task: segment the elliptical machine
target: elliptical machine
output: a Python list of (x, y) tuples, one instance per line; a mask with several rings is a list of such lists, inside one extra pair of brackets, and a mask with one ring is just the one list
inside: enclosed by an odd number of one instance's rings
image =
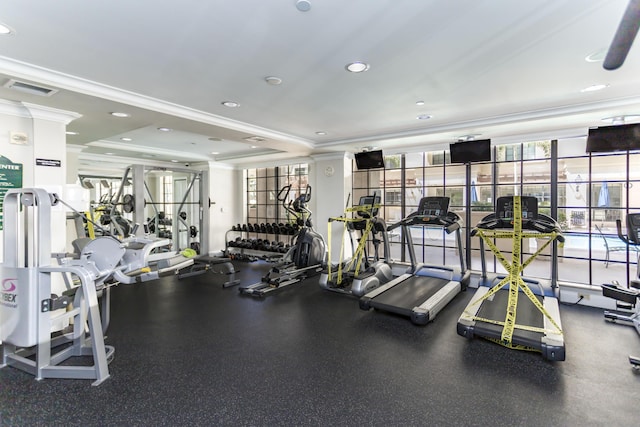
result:
[(316, 274), (322, 270), (326, 250), (326, 246), (323, 237), (313, 229), (311, 218), (312, 212), (307, 208), (307, 204), (311, 199), (311, 186), (307, 186), (305, 192), (292, 201), (287, 202), (291, 189), (291, 185), (287, 185), (280, 190), (277, 197), (287, 212), (294, 217), (299, 230), (295, 238), (295, 242), (283, 257), (282, 261), (271, 268), (267, 274), (261, 278), (261, 282), (239, 288), (240, 293), (259, 297), (263, 297), (268, 293), (281, 288), (298, 283), (306, 278)]
[[(345, 216), (329, 218), (328, 227), (328, 235), (331, 236), (331, 223), (336, 222), (344, 222), (344, 233), (349, 233), (352, 246), (353, 255), (350, 260), (343, 261), (345, 239), (343, 234), (340, 259), (337, 265), (332, 265), (330, 257), (330, 247), (328, 261), (320, 276), (319, 284), (324, 289), (331, 291), (360, 297), (369, 292), (390, 281), (393, 277), (389, 256), (390, 252), (385, 220), (377, 216), (380, 205), (380, 196), (375, 194), (360, 198), (358, 205), (346, 209)], [(370, 241), (373, 245), (374, 251), (373, 257), (370, 257), (367, 248)], [(384, 258), (380, 259), (379, 247), (382, 242), (384, 249)], [(353, 213), (357, 214), (355, 218), (348, 217), (346, 214)]]
[[(602, 284), (602, 295), (616, 300), (616, 311), (610, 311), (606, 310), (604, 313), (605, 319), (612, 322), (621, 321), (628, 323), (640, 334), (640, 264), (637, 264), (636, 275), (636, 279), (631, 279), (627, 288), (622, 288), (616, 280), (610, 284)], [(626, 218), (627, 232), (626, 236), (622, 231), (621, 219), (616, 220), (617, 231), (620, 239), (628, 245), (640, 246), (640, 213), (629, 213)], [(629, 356), (629, 360), (635, 370), (640, 370), (640, 357)]]

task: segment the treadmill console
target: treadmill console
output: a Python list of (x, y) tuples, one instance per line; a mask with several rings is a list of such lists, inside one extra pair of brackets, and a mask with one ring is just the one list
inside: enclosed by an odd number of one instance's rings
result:
[(369, 195), (360, 197), (359, 203), (356, 207), (356, 211), (358, 215), (363, 218), (370, 218), (374, 217), (378, 215), (378, 209), (377, 205), (379, 205), (381, 200), (380, 195)]
[[(504, 222), (513, 224), (514, 216), (514, 201), (512, 196), (505, 197), (499, 197), (496, 203), (496, 214), (498, 219)], [(536, 220), (538, 215), (538, 203), (537, 198), (530, 196), (521, 196), (521, 217), (524, 223), (526, 221)]]
[(631, 213), (627, 215), (627, 233), (629, 242), (632, 244), (640, 245), (640, 213)]
[[(547, 233), (555, 231), (560, 233), (560, 227), (554, 219), (547, 215), (538, 213), (538, 201), (536, 197), (530, 196), (521, 196), (521, 208), (522, 228)], [(514, 205), (513, 196), (504, 196), (498, 198), (496, 202), (496, 212), (484, 218), (477, 226), (477, 228), (486, 229), (512, 229), (514, 221)]]
[(417, 215), (426, 216), (441, 217), (446, 216), (448, 211), (449, 201), (449, 197), (423, 197), (420, 201), (419, 206), (417, 211)]

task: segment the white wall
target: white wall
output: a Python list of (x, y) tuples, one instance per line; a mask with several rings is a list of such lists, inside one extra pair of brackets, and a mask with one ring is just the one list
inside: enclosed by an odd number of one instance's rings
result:
[[(61, 195), (66, 181), (66, 125), (80, 115), (74, 113), (31, 104), (4, 100), (0, 100), (0, 153), (15, 163), (23, 163), (23, 188), (38, 187)], [(53, 207), (51, 232), (52, 252), (64, 251), (66, 239), (65, 224), (66, 212), (62, 206)], [(17, 145), (10, 142), (10, 132), (20, 132), (27, 135), (27, 143), (23, 145)], [(36, 166), (36, 158), (60, 161), (60, 167), (42, 166)], [(0, 248), (0, 258), (2, 255), (2, 248)]]
[(217, 254), (225, 249), (226, 233), (235, 223), (242, 222), (244, 206), (243, 203), (245, 191), (242, 170), (236, 170), (229, 166), (214, 162), (209, 162), (210, 195), (211, 203), (210, 211), (209, 248), (209, 254)]
[[(316, 231), (323, 235), (328, 245), (328, 218), (341, 216), (344, 212), (351, 188), (352, 162), (347, 153), (334, 153), (336, 154), (314, 156), (315, 163), (309, 168), (313, 172), (310, 177), (314, 193), (311, 200), (315, 202), (314, 219), (314, 227)], [(331, 262), (337, 262), (339, 258), (343, 227), (341, 223), (334, 223), (332, 224), (331, 247)], [(348, 244), (345, 248), (351, 248)]]

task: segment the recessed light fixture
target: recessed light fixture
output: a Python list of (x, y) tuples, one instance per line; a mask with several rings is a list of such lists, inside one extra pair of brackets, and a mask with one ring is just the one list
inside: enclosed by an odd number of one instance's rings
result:
[(172, 159), (171, 162), (176, 163), (179, 161), (175, 159)]
[(267, 76), (269, 77), (265, 77), (265, 81), (270, 85), (279, 85), (282, 83), (282, 79), (278, 77), (272, 76)]
[(417, 101), (416, 104), (415, 102), (416, 106), (421, 106), (425, 105), (425, 102), (421, 100)]
[(592, 53), (585, 57), (585, 61), (592, 63), (597, 62), (602, 62), (606, 56), (607, 50), (606, 48), (603, 48)]
[(237, 102), (233, 101), (225, 101), (221, 103), (223, 104), (222, 105), (229, 108), (236, 108), (240, 106), (241, 105)]
[(462, 135), (455, 138), (454, 138), (456, 142), (470, 141), (474, 140), (477, 137), (483, 135), (481, 134), (469, 134), (465, 135)]
[(171, 132), (173, 129), (166, 127), (158, 127), (157, 130), (163, 132)]
[(70, 135), (72, 136), (79, 135), (79, 133), (74, 131), (66, 131), (66, 135)]
[(130, 117), (130, 114), (123, 112), (111, 112), (110, 114), (115, 117), (122, 118), (126, 118)]
[(0, 22), (0, 35), (9, 35), (14, 33), (14, 31), (8, 26), (7, 25)]
[(249, 148), (254, 149), (258, 147), (254, 145), (253, 145)]
[(299, 11), (304, 12), (306, 12), (310, 10), (311, 6), (310, 2), (307, 0), (297, 0), (296, 3), (296, 7)]
[(327, 132), (323, 131), (317, 131), (316, 134), (320, 136), (324, 136), (327, 135)]
[(434, 116), (427, 114), (421, 114), (416, 117), (419, 120), (427, 120), (432, 118)]
[(370, 69), (370, 65), (364, 62), (359, 61), (355, 61), (346, 65), (345, 68), (348, 71), (354, 73), (359, 73), (367, 71)]
[(105, 155), (112, 155), (115, 153), (111, 152), (106, 152)]
[(252, 136), (250, 137), (246, 137), (243, 139), (250, 142), (254, 142), (261, 143), (266, 141), (266, 139), (258, 136)]
[(221, 154), (219, 152), (215, 151), (214, 151), (209, 154), (216, 155)]
[(608, 87), (610, 85), (606, 84), (595, 84), (584, 88), (579, 91), (583, 93), (588, 92), (592, 92), (602, 90)]
[(640, 119), (640, 115), (622, 115), (618, 116), (609, 117), (601, 119), (601, 121), (608, 123), (615, 124), (622, 124), (626, 123), (630, 121), (638, 120)]
[(123, 138), (119, 138), (123, 141), (129, 142), (132, 141), (132, 138), (126, 137), (121, 137)]

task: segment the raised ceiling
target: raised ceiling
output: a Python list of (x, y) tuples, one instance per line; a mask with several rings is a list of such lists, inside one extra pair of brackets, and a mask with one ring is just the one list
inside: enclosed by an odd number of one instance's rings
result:
[[(464, 135), (475, 134), (498, 141), (586, 134), (588, 127), (601, 125), (604, 117), (640, 114), (640, 41), (633, 46), (625, 64), (616, 71), (605, 71), (601, 61), (627, 5), (627, 0), (540, 0), (525, 2), (509, 0), (347, 0), (309, 0), (310, 11), (299, 11), (294, 0), (183, 0), (179, 2), (136, 1), (36, 0), (3, 0), (0, 21), (15, 31), (0, 38), (0, 86), (11, 79), (59, 90), (48, 98), (0, 87), (1, 99), (29, 102), (83, 114), (69, 125), (68, 145), (81, 146), (86, 168), (111, 156), (187, 162), (213, 160), (243, 166), (337, 151), (358, 151), (365, 147), (377, 147), (393, 152), (440, 148)], [(355, 60), (370, 64), (367, 72), (349, 74), (344, 67)], [(116, 118), (107, 114), (116, 110), (131, 114), (129, 118)], [(599, 84), (608, 86), (604, 90), (582, 92), (584, 88)], [(264, 79), (273, 75), (282, 81), (274, 86)], [(234, 109), (222, 105), (225, 100), (241, 104)], [(425, 114), (433, 117), (424, 121), (416, 118)], [(172, 128), (171, 132), (160, 132), (159, 127)], [(584, 59), (595, 55), (595, 63)]]

